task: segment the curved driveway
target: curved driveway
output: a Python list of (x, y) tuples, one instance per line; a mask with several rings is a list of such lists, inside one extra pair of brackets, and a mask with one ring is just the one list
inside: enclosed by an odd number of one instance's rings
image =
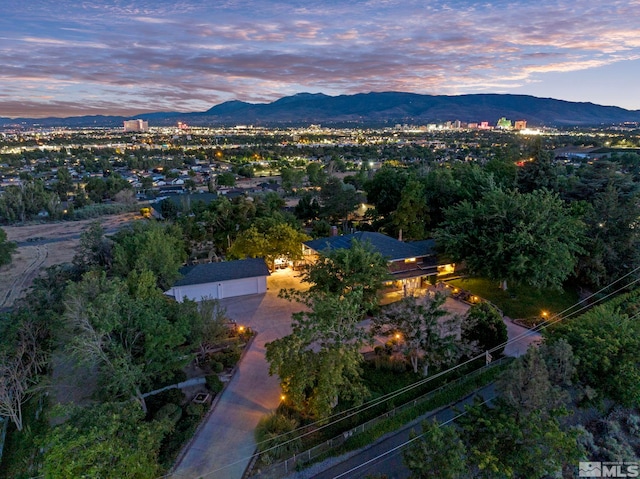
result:
[[(255, 449), (254, 430), (260, 418), (276, 409), (280, 401), (279, 378), (268, 376), (268, 365), (265, 358), (265, 344), (291, 333), (291, 313), (303, 310), (302, 305), (277, 298), (281, 288), (300, 288), (300, 283), (290, 270), (276, 271), (268, 280), (267, 294), (225, 299), (221, 302), (227, 309), (228, 316), (240, 325), (249, 326), (259, 333), (240, 363), (236, 373), (222, 394), (217, 404), (202, 426), (172, 475), (172, 479), (213, 479), (217, 478), (232, 479), (241, 479)], [(505, 351), (506, 355), (515, 356), (523, 355), (530, 343), (539, 341), (539, 334), (530, 332), (505, 318), (510, 339), (522, 336), (515, 344), (510, 344)], [(464, 314), (468, 308), (464, 303), (448, 298), (446, 304), (447, 309), (458, 314)]]

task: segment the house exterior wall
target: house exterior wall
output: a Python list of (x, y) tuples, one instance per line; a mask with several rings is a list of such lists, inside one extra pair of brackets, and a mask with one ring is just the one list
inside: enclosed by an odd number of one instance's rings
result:
[(422, 263), (423, 259), (419, 258), (414, 261), (410, 261), (406, 262), (403, 260), (394, 261), (388, 263), (388, 268), (390, 273), (395, 273), (407, 271), (411, 271), (419, 269), (418, 265)]
[(196, 301), (200, 301), (207, 298), (220, 299), (245, 295), (265, 293), (267, 289), (266, 284), (266, 276), (257, 277), (192, 285), (176, 286), (165, 293), (175, 297), (176, 301), (181, 302), (186, 298)]

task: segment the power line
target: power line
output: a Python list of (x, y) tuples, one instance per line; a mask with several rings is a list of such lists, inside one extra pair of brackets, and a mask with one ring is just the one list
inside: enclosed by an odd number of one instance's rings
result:
[[(376, 461), (381, 458), (400, 450), (404, 448), (413, 442), (423, 437), (425, 434), (424, 432), (395, 447), (386, 451), (367, 461), (356, 466), (351, 469), (336, 476), (332, 479), (339, 479), (352, 473)], [(467, 410), (450, 419), (441, 423), (437, 423), (439, 428), (446, 425), (467, 414), (468, 410)], [(640, 279), (637, 279), (632, 282), (619, 289), (614, 292), (607, 295), (598, 301), (601, 301), (621, 290), (639, 281)], [(563, 319), (568, 319), (559, 317), (554, 321), (539, 328), (543, 329)], [(481, 406), (494, 399), (495, 399), (495, 396), (478, 404)], [(628, 319), (631, 320), (640, 317), (640, 311)], [(584, 308), (579, 309), (571, 314), (578, 312)], [(607, 286), (608, 287), (616, 283), (614, 282)], [(567, 309), (572, 309), (573, 307)]]
[[(448, 369), (386, 394), (363, 404), (332, 415), (327, 418), (308, 424), (270, 439), (257, 443), (256, 446), (271, 441), (286, 437), (304, 429), (320, 424), (329, 419), (329, 422), (321, 425), (315, 429), (291, 438), (261, 452), (268, 452), (282, 446), (340, 422), (381, 404), (402, 394), (458, 369), (472, 362), (482, 358), (488, 353), (494, 352), (561, 321), (589, 308), (636, 283), (640, 282), (640, 277), (597, 300), (592, 304), (587, 304), (569, 313), (572, 309), (598, 295), (622, 280), (640, 270), (640, 265), (628, 273), (555, 315), (549, 320), (490, 349)], [(249, 460), (258, 454), (254, 452), (249, 455), (199, 476), (203, 478), (239, 463)], [(479, 368), (462, 376), (463, 378), (482, 368)], [(172, 476), (168, 474), (159, 477), (158, 479), (166, 478)], [(563, 317), (565, 313), (569, 314)]]
[[(425, 433), (422, 433), (395, 447), (386, 451), (371, 459), (360, 464), (355, 467), (336, 476), (332, 479), (339, 479), (385, 456), (395, 452), (401, 449), (424, 436)], [(442, 423), (438, 423), (438, 427), (446, 425), (467, 414), (469, 410), (465, 410), (465, 411)], [(495, 398), (494, 396), (478, 404), (480, 406), (485, 404), (489, 402)]]

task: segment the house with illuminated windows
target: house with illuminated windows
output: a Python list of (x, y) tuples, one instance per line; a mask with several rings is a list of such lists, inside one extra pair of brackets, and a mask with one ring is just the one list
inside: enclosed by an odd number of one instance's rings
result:
[(414, 290), (426, 286), (426, 284), (439, 278), (449, 276), (455, 272), (455, 265), (447, 262), (438, 257), (435, 250), (435, 241), (432, 239), (420, 241), (404, 242), (383, 234), (375, 232), (357, 232), (349, 235), (335, 235), (308, 241), (303, 243), (303, 252), (305, 263), (310, 264), (314, 262), (318, 256), (335, 249), (350, 248), (353, 240), (369, 245), (375, 251), (380, 253), (387, 261), (389, 271), (391, 278), (385, 285), (391, 289), (403, 290)]

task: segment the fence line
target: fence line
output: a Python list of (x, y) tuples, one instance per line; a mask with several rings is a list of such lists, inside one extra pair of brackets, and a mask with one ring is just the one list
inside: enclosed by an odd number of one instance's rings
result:
[(345, 443), (351, 437), (369, 430), (379, 423), (421, 403), (430, 399), (438, 393), (465, 380), (475, 377), (489, 369), (502, 363), (506, 359), (503, 357), (487, 365), (481, 367), (472, 372), (457, 378), (427, 393), (368, 421), (352, 428), (345, 432), (307, 450), (296, 454), (285, 460), (268, 466), (258, 471), (254, 475), (249, 469), (243, 477), (250, 477), (256, 479), (279, 479), (296, 470), (298, 465), (307, 463), (321, 455)]

